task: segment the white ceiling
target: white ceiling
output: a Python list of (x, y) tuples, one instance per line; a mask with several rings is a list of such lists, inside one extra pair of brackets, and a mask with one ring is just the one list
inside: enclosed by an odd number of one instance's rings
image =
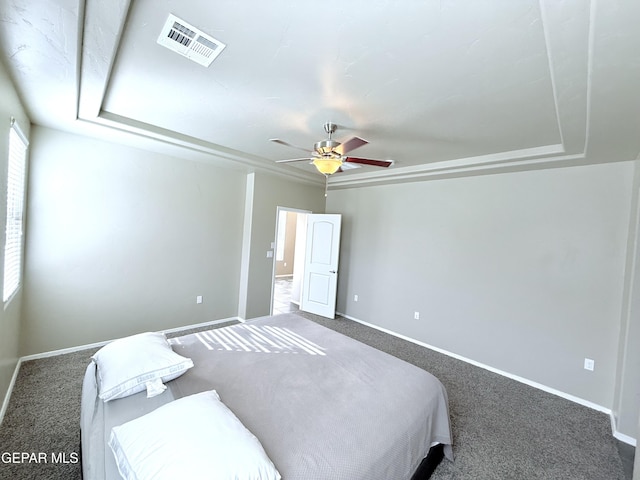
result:
[[(303, 156), (303, 152), (268, 141), (275, 137), (311, 150), (314, 142), (327, 138), (322, 125), (329, 120), (340, 126), (333, 138), (341, 140), (357, 135), (370, 142), (351, 154), (374, 159), (393, 159), (395, 164), (387, 170), (369, 166), (334, 175), (330, 180), (334, 187), (378, 181), (392, 181), (496, 169), (522, 169), (636, 159), (640, 149), (640, 3), (635, 0), (425, 0), (275, 1), (201, 0), (7, 0), (0, 5), (0, 44), (2, 59), (13, 78), (33, 123), (87, 134), (213, 162), (284, 173), (308, 180), (324, 181), (307, 163), (276, 164), (275, 160)], [(227, 45), (208, 69), (160, 46), (156, 41), (170, 12)]]

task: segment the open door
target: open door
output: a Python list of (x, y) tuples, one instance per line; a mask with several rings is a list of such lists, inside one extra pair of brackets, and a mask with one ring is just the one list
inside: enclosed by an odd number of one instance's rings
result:
[(306, 242), (306, 218), (310, 211), (277, 206), (275, 236), (276, 240), (272, 245), (274, 249), (271, 294), (271, 315), (290, 312), (299, 310), (301, 297), (304, 269)]
[(337, 278), (340, 242), (341, 214), (309, 214), (307, 218), (306, 252), (303, 285), (300, 309), (312, 313), (329, 318), (335, 318), (335, 312), (337, 289)]

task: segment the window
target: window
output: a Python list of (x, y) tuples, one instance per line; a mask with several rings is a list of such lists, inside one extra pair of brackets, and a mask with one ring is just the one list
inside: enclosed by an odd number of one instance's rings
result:
[(20, 283), (21, 272), (23, 213), (25, 182), (26, 154), (28, 142), (12, 117), (9, 141), (9, 151), (7, 181), (7, 197), (6, 230), (4, 261), (4, 272), (3, 301), (6, 302), (16, 291)]

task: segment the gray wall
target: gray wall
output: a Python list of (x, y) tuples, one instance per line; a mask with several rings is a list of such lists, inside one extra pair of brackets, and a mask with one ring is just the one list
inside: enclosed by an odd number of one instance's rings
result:
[[(4, 67), (0, 61), (0, 234), (0, 253), (4, 252), (4, 248), (6, 221), (6, 182), (10, 120), (12, 116), (16, 118), (21, 128), (25, 134), (29, 136), (30, 122), (13, 85)], [(19, 357), (19, 343), (22, 287), (17, 293), (0, 311), (0, 407), (4, 400)], [(0, 291), (3, 284), (3, 264), (4, 254), (0, 258)]]
[[(32, 133), (32, 149), (29, 191), (29, 209), (21, 354), (25, 355), (97, 342), (147, 330), (159, 330), (237, 316), (239, 276), (246, 177), (243, 173), (35, 126)], [(196, 305), (196, 295), (203, 295), (204, 303)]]
[[(32, 161), (29, 188), (29, 208), (21, 356), (103, 341), (147, 330), (159, 330), (229, 318), (251, 318), (270, 313), (273, 261), (265, 255), (274, 239), (277, 205), (323, 212), (324, 199), (322, 186), (302, 184), (280, 177), (223, 168), (41, 127), (34, 127), (32, 137)], [(196, 295), (203, 295), (204, 303), (196, 304)]]
[[(330, 191), (326, 211), (344, 214), (338, 300), (338, 310), (348, 315), (609, 408), (613, 408), (623, 297), (625, 263), (632, 194), (633, 162), (492, 175)], [(595, 372), (583, 370), (584, 357), (595, 359)], [(629, 435), (636, 434), (637, 415)], [(413, 320), (414, 311), (420, 311), (420, 320)], [(359, 302), (353, 302), (354, 293), (359, 295)]]

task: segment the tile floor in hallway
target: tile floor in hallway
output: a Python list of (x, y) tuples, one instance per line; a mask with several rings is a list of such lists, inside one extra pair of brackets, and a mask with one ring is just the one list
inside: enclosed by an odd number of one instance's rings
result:
[(274, 315), (282, 313), (286, 313), (296, 311), (299, 309), (297, 305), (291, 302), (292, 277), (277, 277), (275, 280), (274, 290), (273, 313)]

